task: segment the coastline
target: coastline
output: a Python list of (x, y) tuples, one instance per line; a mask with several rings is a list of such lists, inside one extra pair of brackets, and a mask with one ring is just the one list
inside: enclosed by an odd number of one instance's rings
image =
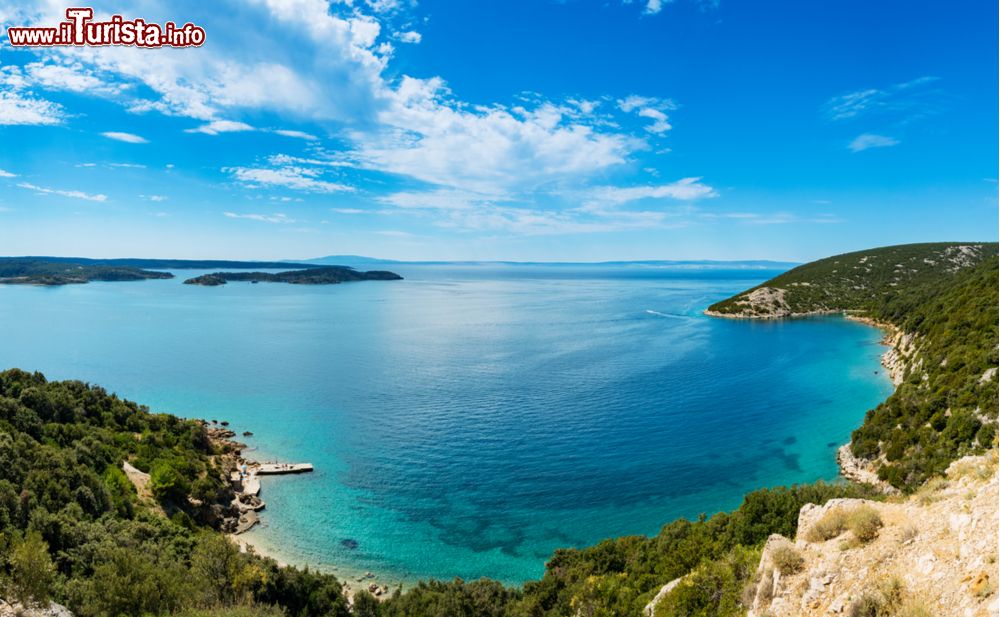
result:
[[(218, 457), (223, 469), (232, 482), (235, 497), (231, 505), (240, 513), (234, 529), (232, 523), (224, 524), (220, 531), (243, 552), (251, 552), (272, 560), (281, 567), (307, 568), (319, 572), (336, 575), (349, 601), (353, 601), (354, 594), (363, 589), (370, 592), (377, 599), (386, 599), (394, 590), (405, 588), (402, 582), (391, 585), (372, 572), (357, 570), (341, 564), (326, 563), (308, 564), (295, 561), (255, 533), (250, 533), (263, 524), (258, 513), (266, 508), (266, 503), (258, 496), (262, 489), (256, 471), (263, 463), (242, 455), (248, 445), (235, 440), (236, 434), (228, 425), (202, 420), (211, 442), (219, 451)], [(245, 468), (252, 470), (244, 483), (238, 471)]]
[[(376, 585), (377, 594), (373, 593), (377, 599), (387, 599), (398, 589), (403, 590), (415, 583), (397, 579), (391, 579), (344, 563), (326, 560), (309, 563), (285, 552), (268, 538), (265, 519), (250, 526), (238, 533), (226, 532), (226, 536), (244, 552), (252, 550), (255, 554), (274, 560), (278, 565), (304, 568), (337, 576), (349, 598), (362, 589), (371, 591), (370, 586)], [(889, 348), (881, 355), (881, 364), (888, 372), (894, 385), (901, 383), (907, 355), (912, 352), (912, 337), (906, 337), (897, 326), (848, 311), (819, 311), (776, 316), (724, 315), (705, 310), (705, 315), (739, 319), (755, 319), (768, 320), (804, 317), (840, 315), (847, 319), (881, 329), (884, 334), (879, 343)], [(873, 485), (886, 494), (896, 494), (898, 490), (880, 479), (869, 461), (854, 457), (849, 442), (837, 448), (836, 457), (840, 476), (850, 481)], [(248, 445), (230, 440), (222, 440), (236, 449), (232, 454), (234, 462), (233, 468), (245, 462), (249, 465), (260, 465), (257, 461), (243, 456), (242, 452)], [(206, 422), (206, 428), (214, 428)]]
[[(887, 370), (894, 389), (902, 383), (909, 366), (909, 360), (915, 350), (915, 336), (907, 333), (895, 325), (866, 316), (859, 311), (837, 310), (818, 310), (799, 313), (785, 312), (773, 312), (769, 314), (723, 313), (707, 309), (702, 312), (707, 316), (742, 320), (774, 320), (840, 314), (846, 319), (877, 328), (883, 332), (883, 336), (879, 343), (889, 348), (881, 356), (880, 363)], [(885, 494), (898, 494), (900, 491), (885, 481), (880, 479), (872, 462), (857, 457), (853, 454), (850, 441), (837, 449), (836, 460), (842, 477), (851, 481), (873, 485)]]

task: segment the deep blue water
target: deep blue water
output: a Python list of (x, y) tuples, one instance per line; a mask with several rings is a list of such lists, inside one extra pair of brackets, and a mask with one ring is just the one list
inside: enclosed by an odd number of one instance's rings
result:
[(258, 457), (315, 464), (315, 474), (264, 480), (265, 524), (251, 535), (289, 562), (336, 565), (342, 574), (372, 570), (387, 582), (425, 577), (492, 577), (515, 583), (542, 575), (544, 562), (556, 547), (587, 545), (609, 536), (656, 533), (666, 521), (734, 508), (746, 491), (765, 486), (836, 478), (834, 450), (891, 389), (879, 366), (879, 331), (836, 317), (780, 322), (714, 320), (700, 314), (706, 305), (768, 278), (775, 272), (606, 267), (596, 268), (398, 266), (406, 281), (317, 286), (233, 283), (216, 289), (184, 285), (180, 281), (201, 272), (179, 272), (177, 280), (53, 287), (0, 286), (0, 366), (40, 370), (53, 379), (76, 378), (94, 382), (160, 411), (231, 422), (237, 431), (251, 430)]

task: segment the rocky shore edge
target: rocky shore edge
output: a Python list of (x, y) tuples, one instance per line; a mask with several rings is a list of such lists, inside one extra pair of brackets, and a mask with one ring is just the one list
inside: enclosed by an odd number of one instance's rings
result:
[[(770, 320), (841, 314), (847, 319), (865, 324), (882, 330), (884, 335), (880, 342), (888, 348), (881, 358), (881, 365), (887, 370), (894, 387), (898, 387), (903, 381), (915, 354), (917, 339), (912, 333), (907, 333), (895, 325), (849, 311), (839, 310), (819, 310), (800, 313), (793, 313), (779, 308), (785, 306), (782, 295), (770, 307), (772, 311), (765, 313), (723, 313), (706, 309), (704, 315), (729, 319)], [(898, 490), (878, 477), (875, 465), (870, 461), (853, 456), (850, 442), (837, 449), (836, 458), (841, 476), (851, 481), (873, 485), (886, 494), (897, 494)]]
[[(255, 471), (261, 467), (262, 463), (243, 455), (249, 445), (237, 440), (237, 433), (229, 427), (228, 422), (202, 421), (206, 432), (217, 453), (217, 462), (230, 482), (234, 495), (228, 515), (218, 528), (244, 552), (253, 550), (256, 554), (272, 559), (282, 566), (303, 566), (307, 564), (286, 563), (283, 557), (272, 551), (265, 545), (244, 534), (261, 522), (259, 512), (267, 506), (259, 495), (260, 487)], [(326, 564), (326, 568), (337, 575), (349, 600), (353, 601), (354, 594), (363, 588), (379, 599), (387, 598), (391, 594), (390, 584), (378, 581), (379, 577), (371, 571), (353, 574), (342, 572), (336, 565)], [(243, 432), (244, 437), (254, 436), (251, 432)]]

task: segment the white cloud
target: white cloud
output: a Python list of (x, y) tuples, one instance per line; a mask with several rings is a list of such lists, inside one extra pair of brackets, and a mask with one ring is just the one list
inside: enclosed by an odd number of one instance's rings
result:
[(422, 39), (422, 35), (418, 32), (414, 31), (408, 31), (404, 32), (401, 32), (396, 35), (396, 38), (401, 42), (411, 44), (416, 44), (420, 43)]
[[(121, 0), (115, 11), (162, 21), (180, 14), (211, 31), (215, 44), (190, 53), (155, 53), (126, 47), (49, 50), (41, 62), (59, 68), (26, 71), (16, 77), (39, 87), (84, 88), (120, 87), (120, 100), (133, 113), (161, 113), (197, 120), (204, 124), (190, 131), (215, 134), (229, 130), (251, 130), (250, 125), (233, 119), (270, 113), (296, 126), (312, 122), (347, 142), (334, 157), (314, 152), (308, 158), (277, 155), (265, 164), (223, 168), (236, 180), (251, 187), (282, 187), (323, 194), (354, 189), (323, 177), (321, 168), (350, 167), (397, 175), (429, 184), (428, 190), (472, 194), (468, 209), (483, 208), (488, 216), (472, 223), (514, 229), (567, 228), (578, 224), (579, 213), (565, 215), (504, 205), (564, 191), (567, 186), (585, 187), (634, 161), (634, 156), (670, 130), (669, 112), (677, 107), (669, 100), (634, 95), (600, 108), (602, 99), (549, 101), (538, 95), (526, 95), (520, 105), (472, 105), (454, 98), (441, 77), (416, 78), (385, 70), (393, 51), (390, 41), (419, 40), (416, 30), (395, 31), (379, 22), (404, 9), (407, 0), (373, 0), (329, 3), (325, 0), (248, 0), (237, 14), (219, 11), (210, 3), (179, 0), (179, 6), (153, 0)], [(58, 23), (63, 7), (39, 0), (35, 7), (17, 2), (7, 16), (12, 23)], [(316, 141), (309, 132), (261, 128), (288, 137)], [(614, 224), (638, 224), (641, 213), (629, 213)], [(647, 12), (656, 12), (666, 4), (661, 0), (646, 0)], [(265, 23), (268, 37), (245, 36)], [(606, 228), (606, 221), (585, 223), (584, 229)]]
[(848, 148), (853, 152), (858, 152), (873, 148), (894, 146), (900, 143), (897, 139), (890, 137), (881, 135), (865, 133), (857, 137), (848, 144)]
[(644, 108), (639, 111), (638, 115), (642, 117), (653, 119), (653, 123), (645, 127), (647, 131), (658, 134), (666, 132), (672, 128), (668, 121), (667, 115), (658, 109), (650, 108)]
[(312, 134), (297, 130), (275, 129), (274, 133), (282, 136), (312, 141), (318, 140), (318, 138)]
[(141, 164), (127, 163), (108, 163), (108, 167), (121, 168), (146, 169), (146, 165)]
[(618, 108), (625, 113), (635, 112), (639, 117), (651, 119), (653, 123), (644, 127), (648, 131), (655, 134), (662, 134), (673, 128), (669, 123), (667, 114), (664, 112), (676, 109), (676, 104), (671, 100), (667, 99), (663, 100), (651, 97), (646, 97), (632, 94), (623, 99), (618, 99)]
[(125, 132), (117, 132), (112, 131), (100, 133), (107, 138), (133, 144), (143, 144), (148, 143), (148, 140), (138, 135)]
[(620, 187), (608, 186), (596, 187), (583, 191), (584, 208), (591, 209), (600, 209), (610, 206), (617, 206), (644, 199), (669, 199), (683, 201), (690, 201), (705, 198), (717, 197), (717, 193), (712, 187), (702, 183), (700, 177), (689, 177), (667, 184), (632, 187)]
[(12, 173), (2, 169), (0, 169), (0, 178), (10, 178), (17, 177), (17, 174)]
[(185, 133), (201, 133), (209, 135), (217, 135), (221, 133), (251, 131), (256, 129), (248, 124), (242, 122), (226, 120), (216, 120), (192, 129), (186, 129)]
[(469, 108), (451, 99), (442, 81), (438, 79), (422, 80), (406, 77), (392, 94), (390, 106), (378, 116), (379, 126), (376, 130), (351, 133), (357, 146), (352, 155), (362, 165), (372, 169), (407, 176), (440, 186), (487, 193), (523, 190), (595, 173), (625, 162), (630, 153), (643, 146), (640, 140), (625, 134), (601, 132), (592, 125), (576, 119), (566, 107), (543, 101), (533, 109), (496, 106)]
[(108, 198), (103, 194), (88, 194), (84, 192), (75, 190), (63, 190), (44, 187), (39, 186), (25, 182), (17, 183), (18, 187), (35, 191), (35, 192), (45, 194), (52, 194), (70, 198), (99, 202), (104, 202)]
[(364, 214), (370, 212), (367, 210), (355, 208), (332, 208), (331, 211), (336, 213), (349, 215)]
[(153, 202), (162, 202), (167, 200), (167, 197), (162, 195), (139, 195), (143, 198)]
[(53, 125), (60, 124), (63, 120), (65, 115), (62, 107), (56, 103), (14, 91), (0, 89), (0, 125)]
[(319, 174), (317, 170), (301, 167), (290, 167), (268, 168), (227, 167), (221, 170), (228, 173), (251, 188), (257, 188), (261, 186), (278, 186), (310, 192), (323, 193), (354, 191), (353, 187), (318, 179)]
[(282, 213), (269, 214), (258, 214), (254, 213), (244, 214), (239, 214), (227, 211), (223, 213), (225, 217), (236, 219), (245, 219), (276, 224), (286, 224), (298, 222), (294, 219), (290, 218), (286, 215)]
[[(650, 14), (650, 15), (659, 13), (663, 9), (664, 0), (647, 0), (646, 5), (644, 11), (645, 14)], [(671, 0), (665, 0), (668, 2)]]

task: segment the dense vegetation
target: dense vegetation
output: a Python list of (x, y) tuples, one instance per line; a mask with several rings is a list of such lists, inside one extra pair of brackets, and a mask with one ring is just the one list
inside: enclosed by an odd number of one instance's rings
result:
[[(278, 566), (272, 561), (239, 553), (235, 546), (211, 528), (219, 507), (233, 497), (214, 462), (212, 446), (201, 423), (156, 413), (79, 381), (47, 382), (43, 376), (14, 369), (0, 373), (0, 576), (9, 592), (2, 595), (32, 603), (55, 599), (82, 616), (155, 615), (237, 606), (277, 606), (278, 612), (247, 608), (233, 615), (282, 614), (293, 616), (348, 615), (347, 602), (335, 578)], [(124, 460), (151, 474), (150, 488), (157, 503), (142, 501), (120, 467)]]
[(752, 307), (746, 297), (760, 288), (783, 290), (784, 309), (793, 313), (851, 311), (895, 326), (912, 337), (914, 350), (906, 359), (904, 381), (888, 399), (867, 414), (864, 424), (852, 434), (852, 449), (855, 455), (876, 462), (880, 478), (905, 491), (919, 487), (929, 476), (943, 472), (951, 461), (994, 444), (997, 435), (998, 395), (996, 370), (998, 363), (998, 244), (936, 244), (903, 245), (840, 255), (801, 266), (709, 308), (725, 315), (767, 310), (766, 306)]
[(166, 279), (173, 278), (172, 274), (141, 269), (133, 266), (113, 265), (96, 265), (73, 262), (53, 262), (39, 259), (25, 258), (0, 258), (0, 284), (25, 284), (48, 285), (78, 284), (93, 281), (133, 281), (149, 279)]
[(344, 282), (371, 280), (399, 280), (403, 278), (394, 272), (382, 271), (359, 271), (352, 268), (341, 266), (324, 266), (293, 270), (276, 273), (256, 272), (219, 272), (203, 275), (186, 280), (185, 284), (212, 286), (224, 284), (228, 281), (261, 282), (276, 282), (296, 284), (336, 284)]

